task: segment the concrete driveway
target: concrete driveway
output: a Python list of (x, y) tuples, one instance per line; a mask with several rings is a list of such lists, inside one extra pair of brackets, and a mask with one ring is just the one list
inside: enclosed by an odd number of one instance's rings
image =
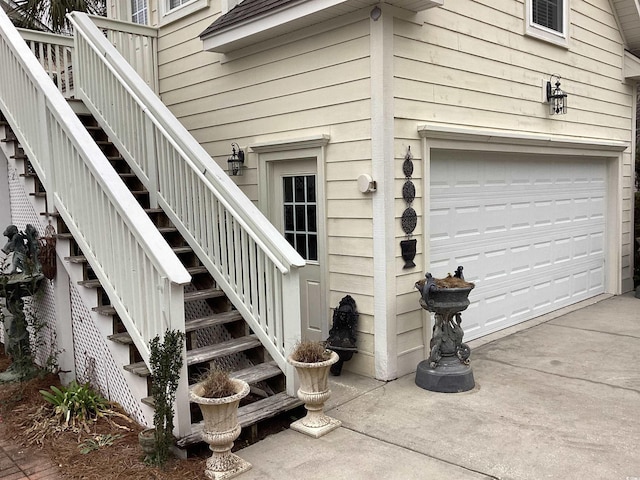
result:
[(415, 386), (414, 374), (386, 383), (347, 373), (332, 380), (333, 396), (326, 413), (343, 421), (343, 427), (317, 440), (290, 430), (279, 433), (238, 452), (241, 457), (253, 464), (253, 469), (239, 477), (243, 480), (332, 479), (488, 479), (640, 480), (640, 374), (637, 361), (640, 351), (640, 301), (631, 295), (600, 297), (471, 343), (476, 388), (470, 392), (450, 394), (428, 392)]

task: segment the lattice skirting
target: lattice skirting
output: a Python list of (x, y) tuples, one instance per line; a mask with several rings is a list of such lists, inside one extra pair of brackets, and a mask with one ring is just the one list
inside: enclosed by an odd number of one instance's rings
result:
[[(53, 284), (45, 279), (43, 283), (42, 294), (37, 295), (34, 299), (25, 299), (26, 315), (34, 315), (44, 327), (36, 335), (32, 330), (32, 345), (37, 346), (35, 354), (38, 364), (44, 366), (50, 358), (58, 352), (56, 341), (56, 321), (71, 321), (73, 330), (73, 345), (76, 376), (79, 382), (89, 382), (107, 398), (120, 404), (129, 415), (141, 424), (145, 424), (145, 417), (140, 406), (140, 402), (134, 398), (123, 374), (123, 370), (117, 366), (104, 338), (94, 323), (90, 310), (84, 303), (74, 284), (70, 285), (70, 298), (56, 299)], [(28, 223), (34, 225), (42, 237), (45, 228), (29, 197), (24, 188), (18, 172), (13, 165), (8, 165), (8, 178), (11, 208), (11, 221), (22, 231)], [(72, 318), (56, 318), (56, 302), (71, 302)], [(61, 370), (72, 370), (74, 365), (60, 365)], [(0, 341), (4, 342), (4, 329), (0, 327)]]

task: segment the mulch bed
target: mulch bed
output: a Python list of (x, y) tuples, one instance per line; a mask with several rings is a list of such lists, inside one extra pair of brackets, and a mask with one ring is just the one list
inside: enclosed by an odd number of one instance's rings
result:
[[(3, 430), (17, 443), (26, 448), (40, 449), (56, 464), (60, 466), (61, 475), (68, 479), (99, 480), (109, 479), (146, 480), (154, 479), (165, 480), (182, 480), (199, 479), (204, 478), (205, 458), (192, 458), (184, 460), (172, 458), (163, 469), (148, 466), (144, 464), (137, 436), (142, 427), (124, 415), (117, 405), (113, 407), (119, 414), (97, 419), (89, 424), (87, 428), (71, 428), (63, 429), (50, 423), (48, 414), (51, 409), (38, 390), (47, 390), (53, 385), (60, 386), (57, 375), (48, 374), (46, 376), (19, 383), (5, 384), (0, 387), (0, 422), (4, 426)], [(79, 446), (85, 442), (96, 439), (98, 435), (120, 436), (109, 446), (103, 446), (85, 454), (81, 453)], [(4, 371), (10, 365), (10, 361), (4, 354), (4, 347), (0, 343), (0, 371)]]

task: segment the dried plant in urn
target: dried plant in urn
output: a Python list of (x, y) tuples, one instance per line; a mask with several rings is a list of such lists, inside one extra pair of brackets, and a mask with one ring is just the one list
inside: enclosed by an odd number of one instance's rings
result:
[(237, 412), (239, 403), (249, 392), (249, 385), (242, 380), (230, 378), (227, 372), (217, 367), (212, 366), (208, 372), (190, 391), (190, 398), (192, 402), (198, 404), (203, 415), (204, 423), (202, 434), (203, 440), (209, 444), (212, 455), (206, 462), (205, 475), (209, 480), (218, 480), (232, 478), (250, 469), (252, 465), (231, 452), (234, 442), (242, 431), (237, 419)]
[(300, 382), (300, 386), (297, 393), (299, 399), (304, 402), (308, 414), (290, 425), (292, 429), (316, 438), (323, 436), (341, 425), (341, 422), (324, 414), (324, 404), (330, 397), (331, 391), (328, 387), (328, 375), (330, 367), (339, 360), (338, 354), (325, 348), (324, 342), (300, 341), (286, 360), (296, 369)]

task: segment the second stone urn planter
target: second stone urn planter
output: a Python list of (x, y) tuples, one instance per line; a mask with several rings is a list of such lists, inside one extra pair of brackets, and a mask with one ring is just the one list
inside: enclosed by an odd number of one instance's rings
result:
[(251, 464), (231, 452), (234, 440), (238, 438), (241, 431), (237, 418), (237, 413), (240, 400), (246, 396), (250, 390), (249, 386), (246, 382), (236, 379), (230, 379), (234, 386), (234, 395), (218, 398), (210, 398), (202, 396), (204, 388), (201, 384), (194, 385), (190, 392), (190, 401), (198, 404), (203, 415), (204, 423), (202, 434), (202, 439), (209, 444), (212, 455), (206, 462), (205, 476), (211, 480), (221, 480), (235, 477), (252, 468)]
[(299, 399), (304, 402), (307, 412), (306, 416), (291, 424), (290, 428), (304, 434), (318, 438), (341, 426), (341, 421), (328, 416), (324, 412), (324, 405), (331, 395), (331, 391), (328, 386), (328, 376), (330, 367), (338, 361), (340, 356), (335, 352), (331, 351), (329, 359), (325, 361), (309, 363), (295, 361), (291, 355), (286, 359), (297, 371), (300, 382), (300, 386), (297, 393)]

